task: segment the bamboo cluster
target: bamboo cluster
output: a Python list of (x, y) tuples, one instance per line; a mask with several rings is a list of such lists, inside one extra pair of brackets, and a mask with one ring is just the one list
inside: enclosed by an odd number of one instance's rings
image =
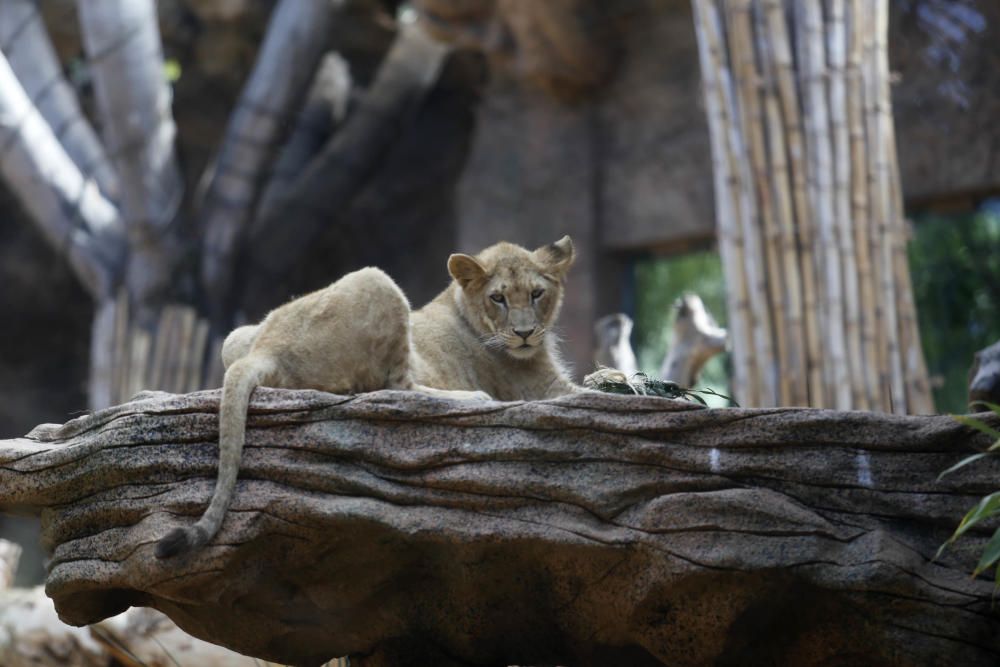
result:
[(220, 354), (222, 341), (212, 339), (208, 321), (199, 317), (196, 308), (181, 304), (168, 304), (160, 310), (153, 327), (147, 329), (138, 323), (130, 312), (128, 293), (122, 289), (117, 298), (104, 301), (95, 317), (91, 348), (90, 396), (92, 404), (111, 405), (125, 402), (142, 390), (157, 390), (175, 393), (187, 393), (207, 387), (221, 386), (223, 371)]
[(906, 253), (907, 227), (904, 219), (889, 88), (888, 53), (888, 0), (692, 0), (713, 158), (717, 231), (727, 284), (727, 304), (733, 350), (733, 391), (741, 404), (752, 406), (792, 405), (916, 413), (934, 411), (918, 331)]

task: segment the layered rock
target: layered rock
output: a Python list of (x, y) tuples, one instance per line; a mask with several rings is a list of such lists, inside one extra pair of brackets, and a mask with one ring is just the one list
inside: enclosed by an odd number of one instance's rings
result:
[(205, 549), (179, 559), (156, 560), (152, 546), (173, 526), (190, 522), (203, 510), (215, 480), (218, 392), (142, 395), (132, 402), (0, 443), (0, 509), (39, 511), (50, 559), (47, 589), (64, 621), (91, 624), (135, 604), (156, 607), (193, 635), (269, 660), (307, 666), (348, 653), (360, 665), (930, 664), (992, 665), (1000, 659), (1000, 615), (991, 602), (993, 582), (967, 576), (988, 533), (972, 534), (936, 563), (932, 555), (970, 505), (996, 488), (997, 466), (985, 460), (939, 482), (936, 475), (962, 457), (980, 436), (946, 416), (908, 417), (798, 409), (707, 409), (668, 399), (587, 394), (533, 403), (459, 403), (394, 391), (347, 397), (314, 392), (259, 389), (250, 411), (247, 448), (236, 500), (220, 535)]

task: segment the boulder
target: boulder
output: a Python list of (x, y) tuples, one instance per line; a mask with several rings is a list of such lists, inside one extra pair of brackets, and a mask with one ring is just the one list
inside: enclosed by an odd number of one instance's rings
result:
[(996, 490), (999, 469), (988, 459), (938, 481), (937, 475), (988, 438), (946, 416), (903, 416), (810, 409), (706, 409), (684, 401), (590, 393), (537, 402), (456, 402), (390, 390), (350, 397), (315, 392), (257, 389), (250, 409), (248, 439), (236, 500), (219, 536), (204, 549), (177, 559), (157, 560), (152, 552), (158, 537), (202, 513), (215, 481), (218, 393), (144, 394), (127, 403), (0, 443), (0, 510), (41, 513), (44, 545), (51, 554), (46, 588), (64, 622), (92, 624), (135, 605), (155, 607), (194, 636), (285, 665), (315, 665), (348, 654), (352, 665), (854, 665), (997, 664), (1000, 659), (1000, 612), (992, 602), (993, 581), (968, 576), (990, 532), (971, 532), (935, 562), (934, 552), (977, 498)]

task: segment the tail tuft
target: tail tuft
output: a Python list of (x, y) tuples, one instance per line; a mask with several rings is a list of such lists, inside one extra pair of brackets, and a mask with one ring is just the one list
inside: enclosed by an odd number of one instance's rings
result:
[(155, 549), (155, 556), (159, 559), (170, 558), (190, 551), (202, 545), (207, 537), (204, 530), (197, 525), (189, 527), (180, 527), (173, 530), (157, 542)]

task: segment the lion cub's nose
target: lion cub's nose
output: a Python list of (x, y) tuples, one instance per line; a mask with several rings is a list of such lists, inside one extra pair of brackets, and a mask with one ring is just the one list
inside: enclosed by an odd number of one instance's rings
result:
[(519, 336), (526, 341), (531, 334), (535, 332), (535, 328), (530, 328), (532, 329), (520, 330), (514, 329), (514, 333)]

